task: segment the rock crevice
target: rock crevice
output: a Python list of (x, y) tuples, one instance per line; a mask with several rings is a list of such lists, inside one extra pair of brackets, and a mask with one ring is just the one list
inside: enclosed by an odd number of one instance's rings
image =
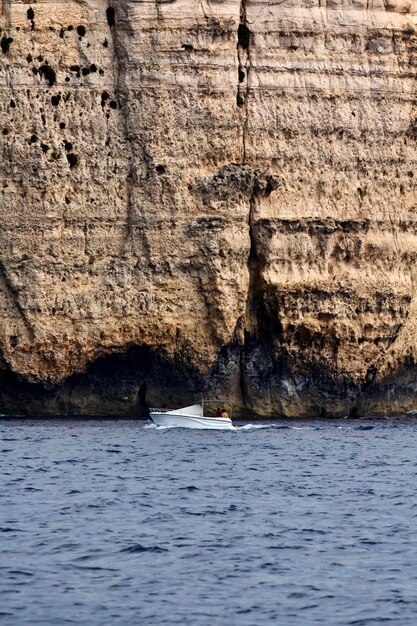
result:
[(251, 77), (251, 52), (250, 50), (252, 33), (248, 27), (247, 21), (246, 0), (241, 0), (240, 9), (240, 21), (237, 36), (238, 66), (238, 85), (236, 102), (238, 107), (244, 109), (244, 113), (242, 127), (242, 164), (246, 165), (246, 146), (249, 112), (250, 81)]

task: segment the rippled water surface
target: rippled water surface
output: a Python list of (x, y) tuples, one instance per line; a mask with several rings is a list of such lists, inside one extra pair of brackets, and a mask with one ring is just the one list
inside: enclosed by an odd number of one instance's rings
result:
[(245, 424), (230, 432), (159, 429), (149, 424), (132, 421), (101, 420), (0, 421), (1, 444), (0, 537), (0, 620), (9, 626), (112, 625), (159, 625), (166, 624), (264, 626), (417, 624), (417, 421), (274, 422), (255, 427)]

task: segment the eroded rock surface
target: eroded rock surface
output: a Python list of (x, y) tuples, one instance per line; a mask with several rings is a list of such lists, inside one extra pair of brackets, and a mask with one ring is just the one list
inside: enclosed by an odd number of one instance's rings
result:
[(0, 311), (0, 409), (11, 412), (68, 412), (133, 414), (148, 403), (183, 402), (201, 393), (233, 395), (240, 410), (264, 415), (361, 414), (367, 411), (390, 412), (417, 408), (416, 361), (416, 139), (417, 2), (405, 0), (385, 2), (215, 0), (117, 0), (15, 2), (3, 0), (0, 5), (0, 147)]

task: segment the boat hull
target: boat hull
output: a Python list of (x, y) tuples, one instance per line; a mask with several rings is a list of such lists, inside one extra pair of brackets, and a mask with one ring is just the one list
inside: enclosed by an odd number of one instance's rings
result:
[(216, 418), (192, 416), (182, 415), (170, 413), (163, 413), (151, 412), (150, 417), (155, 424), (159, 426), (188, 428), (199, 429), (230, 430), (234, 428), (231, 420), (227, 418)]

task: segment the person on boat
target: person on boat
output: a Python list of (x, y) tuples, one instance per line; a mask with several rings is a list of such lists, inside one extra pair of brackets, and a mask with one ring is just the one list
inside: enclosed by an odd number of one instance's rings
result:
[(229, 416), (229, 415), (226, 409), (224, 408), (222, 408), (220, 412), (220, 413), (219, 417), (223, 418), (227, 418), (228, 420)]

